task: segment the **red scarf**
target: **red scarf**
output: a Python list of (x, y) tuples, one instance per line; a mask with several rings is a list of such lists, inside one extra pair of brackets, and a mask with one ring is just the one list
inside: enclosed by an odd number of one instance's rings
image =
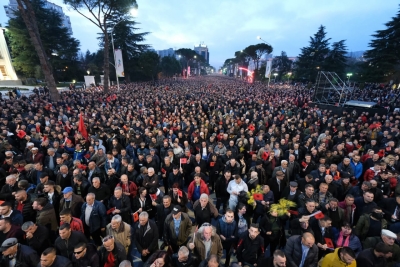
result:
[(339, 247), (348, 247), (350, 238), (350, 235), (348, 235), (344, 241), (343, 243), (344, 235), (343, 237), (343, 233), (342, 230), (339, 234), (339, 239), (338, 237), (337, 244), (335, 244)]
[(112, 252), (110, 252), (107, 258), (107, 260), (105, 264), (104, 263), (104, 267), (115, 267), (115, 260), (114, 256)]

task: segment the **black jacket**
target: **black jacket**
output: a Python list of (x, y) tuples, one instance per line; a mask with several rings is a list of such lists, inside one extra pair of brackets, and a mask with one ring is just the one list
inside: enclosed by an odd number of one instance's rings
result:
[(86, 254), (81, 258), (80, 259), (76, 259), (75, 254), (73, 254), (72, 259), (73, 260), (71, 260), (74, 267), (100, 266), (99, 260), (99, 256), (97, 252), (96, 246), (94, 244), (88, 243), (87, 246)]
[[(72, 263), (69, 259), (62, 256), (57, 255), (55, 260), (51, 266), (48, 267), (73, 267)], [(37, 266), (37, 267), (41, 267), (40, 261), (38, 265)]]
[[(123, 194), (122, 195), (120, 199), (121, 200), (117, 200), (115, 196), (111, 196), (108, 205), (108, 209), (115, 208), (120, 210), (119, 216), (120, 215), (121, 216), (123, 221), (129, 224), (131, 223), (131, 202), (129, 197)], [(113, 215), (114, 214), (110, 214), (112, 218)], [(118, 203), (119, 201), (119, 205)]]
[(38, 225), (38, 226), (37, 230), (33, 233), (33, 235), (31, 239), (26, 239), (28, 245), (38, 253), (40, 256), (42, 252), (50, 246), (49, 236), (49, 232), (48, 228), (44, 226)]
[(241, 262), (243, 266), (245, 261), (247, 263), (254, 264), (258, 262), (259, 258), (263, 256), (264, 252), (264, 240), (259, 234), (253, 241), (249, 236), (249, 234), (248, 229), (247, 231), (243, 233), (238, 242), (237, 252), (237, 256), (238, 262)]
[[(27, 198), (23, 203), (22, 213), (23, 219), (24, 222), (31, 221), (35, 221), (36, 217), (36, 213), (33, 209), (30, 195), (28, 193)], [(14, 210), (16, 210), (18, 205), (18, 203), (16, 200)]]
[[(115, 241), (114, 246), (114, 248), (112, 252), (108, 252), (104, 247), (104, 246), (101, 247), (98, 253), (99, 253), (100, 266), (104, 266), (104, 265), (107, 261), (107, 260), (109, 253), (113, 253), (115, 261), (114, 267), (115, 266), (119, 266), (119, 265), (122, 261), (126, 260), (126, 253), (125, 249), (122, 244), (121, 244), (117, 241)], [(97, 266), (95, 265), (91, 265), (92, 267)]]
[(137, 249), (140, 254), (141, 254), (144, 249), (148, 249), (150, 253), (151, 253), (155, 252), (158, 248), (158, 230), (156, 225), (154, 221), (150, 220), (148, 220), (148, 222), (145, 226), (141, 226), (139, 223), (136, 230), (135, 228), (135, 238), (134, 238)]
[(76, 184), (73, 185), (73, 190), (76, 195), (80, 195), (84, 200), (87, 194), (88, 194), (88, 190), (90, 187), (91, 186), (88, 180), (84, 178), (81, 184), (79, 190), (80, 188), (80, 194), (77, 193), (79, 193), (78, 189), (78, 185)]
[[(18, 244), (18, 246), (16, 258), (16, 262), (15, 267), (30, 267), (38, 265), (40, 261), (38, 254), (33, 249), (28, 246)], [(7, 257), (2, 257), (0, 266), (9, 266), (10, 259)]]
[(88, 193), (94, 193), (95, 195), (95, 199), (99, 201), (101, 201), (107, 206), (109, 198), (110, 198), (111, 194), (110, 189), (107, 185), (101, 183), (99, 188), (95, 188), (94, 186), (90, 186), (89, 190), (88, 188)]
[(74, 246), (82, 242), (87, 244), (87, 240), (85, 236), (82, 232), (76, 231), (71, 231), (71, 234), (68, 240), (64, 240), (59, 237), (56, 240), (54, 245), (57, 251), (57, 254), (68, 258), (71, 259), (74, 250)]

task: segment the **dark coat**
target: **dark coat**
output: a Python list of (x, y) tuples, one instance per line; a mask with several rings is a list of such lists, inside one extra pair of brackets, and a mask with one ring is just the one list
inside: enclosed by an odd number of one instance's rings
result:
[(156, 224), (152, 220), (148, 220), (148, 222), (145, 226), (141, 226), (139, 223), (136, 230), (135, 228), (135, 238), (134, 238), (137, 249), (140, 254), (141, 254), (144, 249), (149, 249), (147, 250), (151, 253), (155, 252), (158, 248), (158, 230)]
[(82, 232), (76, 231), (71, 231), (71, 235), (67, 241), (62, 239), (59, 237), (56, 239), (54, 245), (57, 251), (57, 254), (65, 257), (71, 259), (73, 254), (74, 248), (76, 245), (82, 242), (87, 244), (87, 240), (85, 236)]
[[(73, 177), (71, 173), (68, 173), (64, 179), (63, 175), (60, 173), (58, 173), (56, 177), (56, 184), (59, 185), (60, 185), (61, 189), (64, 189), (66, 187), (71, 187), (73, 184)], [(50, 177), (49, 178), (50, 180)]]
[(33, 235), (31, 239), (26, 239), (28, 245), (38, 253), (40, 256), (42, 252), (50, 246), (49, 235), (49, 229), (44, 226), (38, 225), (38, 226), (37, 230), (33, 233)]
[(56, 231), (58, 227), (58, 223), (55, 211), (53, 205), (49, 203), (47, 203), (43, 208), (41, 211), (37, 211), (36, 224), (39, 225), (46, 226), (49, 230), (54, 231)]
[[(107, 224), (106, 219), (107, 218), (106, 211), (104, 204), (96, 200), (94, 202), (92, 211), (90, 217), (89, 224), (90, 232), (92, 233), (99, 229), (105, 228)], [(87, 202), (85, 202), (82, 206), (81, 210), (81, 214), (80, 218), (83, 224), (85, 224), (85, 211), (87, 206)]]
[(99, 188), (94, 188), (96, 187), (92, 186), (88, 189), (88, 193), (94, 193), (95, 195), (95, 199), (99, 201), (101, 201), (107, 206), (109, 198), (110, 198), (111, 194), (110, 188), (106, 185), (101, 183)]
[[(302, 257), (302, 249), (301, 236), (296, 235), (289, 238), (288, 238), (285, 249), (285, 253), (287, 260), (287, 266), (290, 267), (298, 267), (300, 264)], [(318, 261), (318, 248), (315, 243), (309, 250), (303, 266), (312, 267), (317, 267)]]
[(280, 198), (281, 198), (281, 194), (282, 194), (284, 189), (286, 186), (285, 182), (283, 179), (281, 182), (280, 186), (279, 186), (276, 178), (272, 178), (268, 180), (268, 184), (270, 188), (270, 189), (274, 194), (274, 203), (278, 203)]
[[(71, 209), (71, 213), (72, 217), (74, 217), (79, 218), (81, 214), (81, 208), (84, 201), (82, 197), (73, 193), (72, 196), (71, 202), (69, 208)], [(65, 199), (63, 198), (61, 198), (60, 203), (60, 207), (59, 205), (60, 210), (59, 210), (60, 212), (64, 209), (66, 208), (65, 204)]]
[(74, 253), (72, 256), (72, 262), (74, 267), (100, 266), (99, 259), (99, 255), (98, 255), (96, 246), (94, 244), (88, 243), (87, 245), (87, 249), (86, 253), (82, 258), (78, 259), (77, 260)]
[[(120, 207), (118, 208), (120, 211), (119, 215), (121, 216), (123, 221), (129, 224), (131, 223), (131, 202), (129, 197), (123, 194), (122, 195), (120, 201)], [(115, 208), (117, 207), (117, 203), (118, 201), (114, 195), (112, 197), (111, 195), (108, 205), (108, 209)]]
[[(16, 258), (16, 262), (15, 266), (18, 267), (30, 267), (38, 265), (40, 261), (38, 254), (33, 249), (28, 246), (22, 245), (23, 244), (18, 244), (18, 246)], [(10, 259), (7, 257), (2, 257), (0, 266), (9, 266)]]
[[(99, 255), (100, 265), (97, 266), (105, 266), (104, 265), (107, 261), (107, 260), (109, 253), (113, 253), (115, 261), (114, 266), (119, 266), (119, 265), (122, 261), (126, 260), (126, 252), (124, 246), (117, 241), (115, 241), (114, 246), (114, 248), (112, 252), (108, 252), (104, 247), (104, 246), (101, 247), (98, 253)], [(97, 265), (91, 265), (91, 266), (95, 266)]]
[[(73, 267), (72, 263), (69, 259), (62, 256), (57, 255), (55, 260), (51, 266), (48, 267)], [(37, 266), (37, 267), (41, 267), (40, 261), (38, 265)]]
[[(36, 212), (33, 210), (31, 198), (29, 194), (28, 193), (27, 198), (24, 202), (23, 200), (23, 205), (22, 212), (23, 222), (31, 221), (35, 221), (36, 217)], [(18, 205), (18, 202), (16, 202), (15, 205), (14, 210), (16, 210)]]

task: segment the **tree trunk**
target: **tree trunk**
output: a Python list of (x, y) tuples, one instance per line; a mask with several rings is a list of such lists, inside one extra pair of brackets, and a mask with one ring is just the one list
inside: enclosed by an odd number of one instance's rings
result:
[(104, 32), (104, 67), (103, 65), (104, 71), (104, 83), (103, 88), (104, 86), (104, 92), (107, 93), (109, 92), (109, 82), (108, 84), (109, 78), (109, 40), (106, 26)]
[[(57, 89), (50, 62), (49, 62), (41, 40), (40, 35), (38, 28), (34, 11), (32, 6), (29, 0), (17, 0), (19, 10), (26, 26), (28, 30), (30, 37), (38, 56), (41, 66), (43, 72), (50, 92), (50, 97), (52, 101), (57, 101), (60, 99), (60, 95)], [(24, 5), (26, 8), (25, 10)]]

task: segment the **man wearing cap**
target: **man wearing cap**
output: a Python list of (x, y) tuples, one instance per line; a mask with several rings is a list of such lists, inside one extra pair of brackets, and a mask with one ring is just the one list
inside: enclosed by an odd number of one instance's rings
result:
[(8, 238), (1, 244), (0, 250), (3, 256), (1, 260), (1, 266), (29, 267), (33, 266), (37, 266), (39, 262), (39, 257), (37, 253), (33, 249), (28, 246), (23, 245), (18, 243), (18, 240), (15, 238)]
[(298, 184), (296, 181), (292, 181), (288, 184), (290, 185), (286, 187), (285, 188), (282, 193), (281, 197), (284, 198), (285, 198), (296, 203), (298, 202), (298, 199), (301, 193), (299, 189), (298, 191)]
[(181, 211), (181, 207), (179, 205), (175, 205), (172, 210), (172, 213), (168, 214), (164, 222), (164, 228), (163, 235), (164, 243), (168, 246), (170, 246), (175, 254), (181, 246), (185, 246), (191, 233), (192, 222), (187, 214)]
[(387, 263), (389, 267), (394, 266), (395, 264), (400, 262), (400, 247), (394, 242), (397, 240), (397, 236), (394, 232), (384, 229), (381, 231), (381, 235), (379, 238), (378, 236), (374, 237), (368, 237), (363, 243), (363, 245), (364, 249), (373, 248), (379, 243), (382, 242), (391, 248), (391, 254), (388, 255), (387, 259)]
[(81, 213), (81, 208), (84, 202), (82, 197), (73, 193), (73, 188), (71, 187), (67, 187), (61, 192), (63, 193), (63, 197), (60, 201), (60, 211), (67, 208), (71, 209), (71, 213), (73, 217), (75, 217), (79, 218)]
[(43, 155), (40, 153), (39, 152), (37, 147), (33, 147), (31, 150), (31, 155), (27, 158), (26, 159), (28, 163), (33, 163), (35, 164), (40, 162), (41, 164), (43, 161)]

